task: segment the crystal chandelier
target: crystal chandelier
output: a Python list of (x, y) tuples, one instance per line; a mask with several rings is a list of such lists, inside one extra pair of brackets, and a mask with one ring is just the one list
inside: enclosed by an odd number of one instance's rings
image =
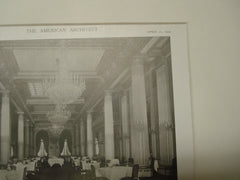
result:
[(65, 109), (65, 107), (59, 104), (57, 104), (54, 111), (51, 111), (47, 113), (47, 116), (51, 123), (54, 124), (63, 125), (68, 121), (71, 116), (71, 112)]
[(64, 125), (54, 124), (52, 124), (51, 128), (50, 126), (50, 131), (53, 135), (54, 137), (58, 137), (62, 132), (64, 129)]
[(86, 89), (85, 80), (80, 77), (80, 75), (72, 73), (72, 74), (69, 73), (66, 66), (65, 62), (62, 58), (61, 60), (57, 59), (57, 64), (58, 70), (57, 75), (43, 81), (43, 86), (45, 94), (46, 95), (55, 103), (53, 104), (60, 104), (65, 106), (77, 100), (82, 94), (85, 89)]
[(43, 81), (43, 86), (44, 94), (56, 105), (55, 110), (47, 113), (47, 116), (51, 123), (56, 126), (62, 126), (68, 121), (71, 116), (71, 112), (67, 110), (66, 109), (67, 105), (72, 103), (78, 99), (82, 94), (86, 88), (85, 81), (83, 78), (81, 78), (79, 74), (75, 73), (70, 73), (68, 70), (66, 63), (67, 60), (66, 55), (67, 54), (66, 49), (64, 46), (64, 40), (63, 43), (58, 54), (60, 57), (57, 61), (57, 70), (56, 75), (44, 80)]

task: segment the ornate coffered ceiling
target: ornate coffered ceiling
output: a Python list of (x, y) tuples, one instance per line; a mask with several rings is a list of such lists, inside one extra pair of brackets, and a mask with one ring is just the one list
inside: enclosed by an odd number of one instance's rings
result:
[[(28, 72), (49, 72), (56, 71), (56, 59), (61, 59), (62, 57), (58, 55), (60, 54), (59, 49), (55, 48), (47, 48), (43, 47), (41, 48), (15, 48), (13, 49), (13, 53), (17, 62), (19, 68), (21, 72), (27, 71)], [(68, 65), (68, 69), (71, 71), (94, 72), (103, 55), (105, 50), (97, 48), (90, 49), (76, 48), (71, 48), (71, 47), (66, 49), (66, 56), (63, 58), (67, 61)]]
[[(69, 70), (79, 74), (86, 79), (86, 89), (80, 98), (78, 99), (68, 107), (72, 113), (71, 120), (76, 120), (81, 116), (80, 114), (92, 107), (100, 101), (99, 97), (103, 95), (104, 89), (115, 88), (117, 84), (123, 84), (129, 80), (129, 74), (130, 66), (134, 56), (143, 54), (147, 57), (144, 62), (148, 63), (158, 56), (163, 56), (170, 53), (170, 42), (168, 37), (155, 38), (147, 37), (140, 37), (138, 38), (109, 38), (87, 39), (76, 39), (64, 40), (66, 51), (66, 59)], [(46, 113), (54, 108), (53, 104), (42, 92), (42, 80), (54, 74), (56, 70), (56, 59), (60, 57), (59, 49), (63, 40), (29, 40), (27, 41), (4, 41), (0, 42), (0, 81), (6, 88), (10, 89), (12, 97), (16, 103), (29, 117), (33, 121), (37, 123), (47, 123)]]

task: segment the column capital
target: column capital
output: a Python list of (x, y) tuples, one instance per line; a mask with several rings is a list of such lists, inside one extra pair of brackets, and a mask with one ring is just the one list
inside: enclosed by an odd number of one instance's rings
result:
[(105, 96), (112, 96), (112, 94), (114, 91), (115, 90), (111, 90), (107, 89), (108, 90), (104, 90)]
[(34, 126), (34, 124), (32, 123), (30, 123), (30, 127), (33, 128)]
[(20, 111), (17, 111), (17, 114), (20, 115), (24, 115), (24, 112)]
[(133, 59), (132, 65), (143, 65), (144, 64), (144, 60), (145, 60), (149, 57), (145, 54), (138, 54), (134, 56)]
[(30, 122), (32, 122), (28, 119), (25, 119), (24, 122), (25, 122), (24, 125), (26, 126), (30, 126)]
[(91, 114), (95, 111), (91, 110), (89, 110), (85, 112), (87, 112), (87, 114)]
[(129, 91), (130, 90), (124, 89), (122, 91), (121, 89), (121, 94), (122, 98), (123, 96), (127, 96)]
[(5, 89), (6, 90), (0, 90), (0, 94), (1, 92), (4, 97), (9, 97), (10, 91)]

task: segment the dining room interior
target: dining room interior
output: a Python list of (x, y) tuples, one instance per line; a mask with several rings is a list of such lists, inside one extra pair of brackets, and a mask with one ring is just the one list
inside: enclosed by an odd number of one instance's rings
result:
[(0, 179), (42, 180), (55, 179), (71, 179), (75, 180), (86, 179), (107, 179), (111, 180), (138, 179), (177, 179), (177, 164), (175, 127), (173, 85), (172, 81), (171, 48), (170, 37), (163, 36), (159, 37), (131, 37), (97, 38), (53, 39), (0, 41), (0, 131)]

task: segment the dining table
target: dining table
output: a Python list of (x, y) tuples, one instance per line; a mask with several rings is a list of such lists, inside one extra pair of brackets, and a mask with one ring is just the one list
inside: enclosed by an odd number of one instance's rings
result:
[(3, 180), (7, 180), (6, 177), (6, 176), (8, 172), (8, 170), (0, 170), (0, 179)]
[(92, 165), (96, 168), (94, 169), (100, 168), (100, 163), (95, 161), (94, 162), (90, 162), (82, 161), (82, 169), (85, 170), (91, 170), (91, 165)]
[(25, 166), (27, 169), (27, 171), (35, 171), (36, 166), (36, 162), (34, 161), (30, 161), (32, 162), (28, 162), (28, 164), (25, 164)]
[(64, 163), (64, 159), (60, 158), (49, 158), (48, 161), (49, 165), (52, 166), (55, 164), (58, 164), (62, 166)]
[(96, 175), (96, 177), (105, 177), (111, 180), (119, 180), (124, 177), (131, 177), (132, 175), (132, 167), (124, 166), (115, 166), (111, 167), (107, 167), (97, 168), (95, 169)]
[(23, 165), (22, 167), (15, 170), (0, 170), (0, 180), (23, 180), (23, 178), (25, 175), (24, 176), (25, 170), (24, 172), (25, 167)]

